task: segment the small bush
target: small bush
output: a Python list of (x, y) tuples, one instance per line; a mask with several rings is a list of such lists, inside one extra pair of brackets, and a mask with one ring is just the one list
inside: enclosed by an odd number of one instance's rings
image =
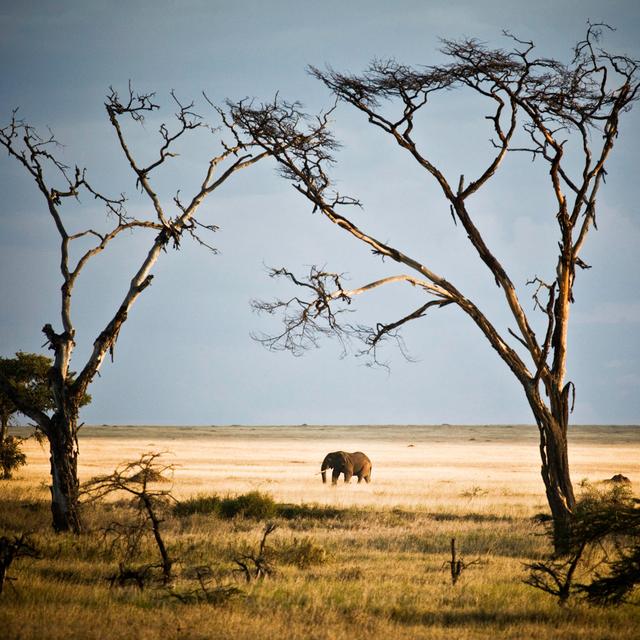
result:
[(12, 436), (6, 436), (0, 443), (0, 479), (11, 479), (13, 471), (26, 464), (26, 457), (21, 448), (23, 439)]
[(327, 557), (326, 550), (321, 546), (314, 543), (309, 537), (301, 539), (295, 538), (290, 543), (281, 543), (276, 551), (278, 559), (281, 563), (294, 565), (301, 569), (307, 568), (313, 565), (322, 564), (326, 561)]
[(206, 495), (202, 494), (192, 498), (178, 502), (174, 507), (174, 514), (178, 517), (184, 517), (196, 514), (201, 514), (205, 515), (209, 514), (220, 515), (220, 511), (222, 499), (218, 496), (214, 494), (210, 495)]
[[(584, 492), (576, 504), (569, 540), (570, 549), (565, 557), (525, 565), (530, 571), (525, 583), (556, 597), (562, 606), (575, 594), (585, 597), (589, 603), (605, 606), (622, 604), (635, 592), (640, 583), (640, 510), (628, 484), (619, 482), (603, 490), (588, 484), (583, 485)], [(575, 578), (578, 571), (590, 582), (577, 583)], [(550, 527), (549, 536), (554, 535)]]
[(273, 499), (270, 495), (255, 490), (247, 493), (234, 496), (229, 496), (222, 498), (215, 494), (207, 495), (200, 495), (177, 503), (174, 508), (174, 514), (179, 517), (184, 517), (195, 514), (211, 515), (228, 519), (239, 517), (261, 520), (272, 518), (277, 514), (277, 506)]
[(466, 490), (460, 493), (461, 497), (463, 497), (471, 499), (488, 495), (488, 491), (478, 486), (473, 486), (470, 490)]
[(268, 494), (257, 491), (245, 493), (234, 497), (226, 497), (221, 500), (219, 512), (222, 517), (230, 519), (237, 516), (259, 520), (272, 518), (276, 513), (276, 505), (272, 497)]
[(15, 536), (11, 539), (5, 536), (0, 537), (0, 595), (2, 594), (5, 580), (11, 579), (7, 577), (7, 571), (13, 562), (18, 558), (25, 557), (40, 558), (40, 552), (36, 546), (31, 542), (25, 533), (19, 536)]
[(258, 547), (257, 552), (247, 548), (234, 556), (233, 560), (238, 567), (235, 571), (243, 575), (247, 583), (257, 580), (263, 580), (267, 577), (275, 575), (276, 571), (275, 565), (273, 561), (273, 548), (267, 547), (266, 543), (268, 536), (276, 530), (277, 525), (273, 523), (267, 523), (263, 531), (263, 535)]

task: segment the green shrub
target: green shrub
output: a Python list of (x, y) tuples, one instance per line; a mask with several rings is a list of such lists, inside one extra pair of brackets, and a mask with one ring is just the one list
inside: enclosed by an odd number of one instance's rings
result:
[(0, 443), (0, 479), (10, 479), (14, 470), (26, 464), (26, 457), (21, 448), (23, 439), (12, 436), (6, 436)]
[(174, 506), (174, 514), (179, 517), (183, 517), (195, 514), (211, 514), (220, 515), (220, 510), (222, 499), (215, 494), (209, 495), (202, 494), (179, 502)]
[(273, 499), (270, 495), (255, 490), (247, 493), (234, 496), (227, 496), (223, 498), (215, 494), (203, 494), (178, 502), (174, 508), (174, 514), (179, 517), (185, 517), (195, 514), (212, 515), (228, 519), (240, 517), (262, 520), (274, 517), (277, 513), (277, 506)]
[(268, 519), (274, 517), (276, 513), (276, 505), (272, 497), (268, 494), (262, 493), (258, 491), (252, 491), (245, 494), (241, 494), (237, 496), (223, 498), (220, 504), (220, 515), (225, 518), (232, 518), (238, 516), (259, 520)]

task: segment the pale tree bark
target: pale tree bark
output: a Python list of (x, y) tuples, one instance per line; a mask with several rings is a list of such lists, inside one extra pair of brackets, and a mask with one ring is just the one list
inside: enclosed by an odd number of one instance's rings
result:
[[(266, 156), (267, 152), (242, 139), (221, 109), (216, 109), (232, 142), (221, 142), (219, 152), (211, 157), (203, 170), (202, 181), (189, 200), (181, 200), (178, 191), (169, 207), (153, 189), (153, 171), (176, 156), (175, 145), (184, 135), (195, 130), (209, 128), (193, 110), (193, 104), (184, 105), (171, 93), (177, 109), (174, 129), (162, 123), (159, 130), (160, 140), (158, 157), (144, 167), (136, 159), (128, 144), (123, 119), (127, 117), (142, 125), (146, 115), (158, 109), (153, 94), (137, 94), (130, 87), (124, 99), (112, 88), (105, 103), (107, 114), (126, 161), (135, 175), (137, 186), (152, 204), (153, 216), (146, 220), (130, 216), (125, 207), (125, 195), (109, 198), (93, 188), (86, 178), (85, 171), (78, 168), (71, 170), (54, 156), (57, 144), (53, 136), (43, 138), (29, 125), (18, 119), (15, 110), (10, 124), (0, 130), (0, 142), (33, 178), (45, 201), (49, 215), (59, 235), (61, 284), (60, 311), (61, 331), (57, 332), (49, 322), (43, 328), (49, 348), (54, 352), (54, 362), (48, 376), (55, 404), (54, 412), (46, 413), (24, 403), (12, 387), (10, 380), (0, 377), (0, 388), (13, 399), (20, 412), (34, 420), (48, 439), (50, 446), (52, 514), (54, 528), (59, 531), (80, 532), (78, 461), (79, 408), (88, 388), (109, 353), (113, 356), (113, 350), (121, 329), (137, 299), (152, 282), (154, 265), (170, 244), (177, 250), (185, 234), (212, 250), (200, 235), (202, 231), (215, 231), (215, 225), (201, 223), (196, 216), (202, 202), (237, 172), (249, 167)], [(153, 236), (115, 312), (95, 339), (90, 356), (80, 367), (77, 376), (70, 371), (76, 332), (72, 312), (72, 298), (78, 277), (90, 260), (101, 253), (124, 231), (149, 231)], [(62, 206), (70, 199), (78, 200), (83, 192), (87, 196), (103, 203), (107, 210), (107, 231), (88, 228), (70, 231)], [(84, 243), (92, 240), (94, 244), (73, 261), (71, 249), (81, 238)]]
[[(435, 180), (447, 202), (454, 222), (464, 230), (480, 261), (499, 288), (515, 328), (503, 335), (470, 297), (419, 259), (362, 231), (343, 211), (360, 202), (333, 191), (328, 171), (337, 145), (328, 128), (328, 113), (312, 119), (301, 112), (298, 105), (277, 101), (263, 105), (241, 102), (231, 106), (236, 125), (276, 159), (283, 176), (329, 220), (403, 272), (351, 290), (343, 287), (340, 275), (313, 268), (307, 277), (299, 278), (287, 269), (274, 269), (271, 275), (286, 277), (307, 294), (288, 299), (255, 303), (258, 309), (270, 313), (283, 312), (285, 326), (280, 334), (260, 338), (271, 348), (299, 351), (317, 344), (319, 335), (334, 335), (345, 341), (354, 336), (364, 339), (366, 350), (374, 355), (382, 340), (399, 337), (398, 328), (423, 316), (431, 309), (455, 304), (476, 325), (522, 386), (539, 430), (542, 477), (554, 524), (556, 550), (564, 550), (575, 501), (569, 470), (567, 433), (574, 392), (573, 382), (567, 380), (567, 332), (577, 267), (588, 268), (580, 256), (586, 236), (596, 220), (596, 199), (605, 174), (605, 166), (618, 134), (618, 120), (638, 96), (638, 61), (601, 50), (596, 43), (606, 25), (589, 25), (585, 39), (577, 44), (570, 64), (534, 56), (534, 45), (507, 34), (514, 50), (490, 50), (474, 40), (445, 41), (442, 51), (451, 61), (445, 65), (411, 68), (393, 61), (375, 61), (361, 76), (311, 68), (311, 73), (326, 85), (340, 100), (354, 107), (418, 163)], [(526, 153), (547, 165), (555, 206), (549, 213), (557, 222), (557, 234), (548, 241), (559, 248), (550, 283), (533, 277), (535, 307), (544, 313), (545, 335), (540, 339), (508, 273), (474, 222), (471, 197), (488, 185), (510, 152)], [(467, 182), (462, 174), (453, 183), (414, 139), (415, 114), (427, 108), (431, 94), (463, 88), (485, 99), (491, 110), (485, 117), (492, 126), (492, 157), (478, 177)], [(344, 323), (342, 314), (355, 297), (400, 281), (421, 289), (426, 299), (422, 305), (393, 322), (369, 327)], [(565, 149), (573, 143), (580, 167), (565, 160)]]

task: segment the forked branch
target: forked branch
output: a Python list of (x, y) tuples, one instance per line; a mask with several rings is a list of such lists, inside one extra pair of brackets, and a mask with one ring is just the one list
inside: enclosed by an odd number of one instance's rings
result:
[[(481, 261), (503, 293), (507, 308), (518, 328), (510, 333), (532, 362), (533, 373), (482, 312), (448, 280), (431, 270), (425, 263), (361, 230), (343, 212), (340, 205), (358, 203), (356, 199), (346, 199), (333, 190), (329, 172), (338, 144), (327, 129), (326, 113), (314, 120), (302, 112), (297, 104), (278, 101), (264, 105), (241, 102), (230, 106), (234, 124), (277, 159), (282, 174), (312, 203), (313, 209), (371, 248), (373, 253), (406, 266), (445, 295), (438, 298), (457, 305), (470, 316), (525, 388), (529, 391), (541, 381), (561, 394), (565, 388), (566, 342), (569, 305), (572, 301), (576, 267), (589, 268), (579, 255), (590, 226), (596, 223), (596, 196), (605, 173), (604, 166), (617, 135), (619, 115), (638, 98), (638, 61), (609, 53), (596, 46), (605, 25), (589, 24), (585, 39), (577, 44), (570, 64), (535, 55), (535, 44), (506, 33), (513, 50), (491, 49), (474, 39), (443, 40), (442, 52), (448, 59), (448, 63), (413, 68), (391, 60), (376, 60), (359, 76), (311, 67), (309, 71), (333, 92), (337, 99), (354, 106), (372, 124), (387, 135), (435, 179), (448, 203), (455, 221), (460, 223)], [(544, 339), (539, 342), (508, 272), (475, 223), (470, 207), (473, 195), (488, 184), (510, 152), (525, 150), (548, 164), (559, 232), (559, 246), (555, 281), (549, 284), (549, 298), (540, 306), (548, 317)], [(461, 174), (455, 189), (442, 168), (437, 166), (414, 137), (417, 113), (426, 110), (434, 94), (459, 88), (468, 89), (491, 104), (486, 120), (490, 123), (493, 154), (477, 177), (467, 182)], [(564, 157), (577, 132), (577, 152), (584, 161), (578, 175)], [(281, 340), (300, 327), (288, 314)], [(396, 323), (379, 325), (382, 337), (405, 322), (405, 318)], [(266, 310), (289, 309), (291, 303), (310, 309), (298, 298)], [(514, 144), (518, 131), (531, 141), (530, 146)], [(333, 314), (329, 328), (343, 340), (345, 329), (338, 330)], [(425, 306), (406, 316), (406, 322), (422, 315)], [(376, 343), (376, 334), (369, 334), (371, 342)]]
[[(343, 284), (343, 274), (328, 272), (312, 266), (307, 277), (299, 278), (285, 268), (270, 270), (270, 277), (284, 277), (309, 295), (305, 297), (296, 296), (286, 300), (264, 301), (255, 301), (251, 304), (256, 311), (272, 314), (281, 313), (284, 321), (284, 330), (276, 335), (255, 337), (259, 341), (274, 350), (288, 350), (297, 355), (309, 348), (317, 346), (318, 335), (335, 336), (344, 344), (354, 336), (363, 341), (367, 352), (374, 352), (379, 342), (386, 337), (398, 338), (396, 331), (400, 326), (423, 316), (429, 308), (446, 306), (452, 302), (447, 291), (427, 281), (403, 274), (380, 279), (356, 288), (346, 289)], [(386, 324), (380, 323), (374, 328), (340, 322), (340, 316), (348, 311), (353, 298), (389, 284), (406, 282), (438, 298), (420, 306), (417, 310), (397, 321)]]
[[(521, 380), (531, 379), (527, 367), (475, 304), (466, 297), (448, 280), (442, 277), (418, 260), (368, 234), (357, 226), (340, 211), (342, 207), (356, 203), (355, 199), (347, 198), (332, 190), (327, 168), (333, 161), (331, 153), (337, 146), (327, 127), (326, 117), (319, 117), (315, 122), (292, 105), (272, 103), (259, 107), (238, 103), (230, 108), (235, 124), (278, 161), (282, 174), (293, 182), (294, 187), (312, 203), (314, 210), (319, 210), (331, 221), (356, 238), (370, 247), (373, 253), (401, 264), (416, 273), (415, 282), (439, 299), (454, 302), (473, 318), (493, 346)], [(331, 312), (327, 326), (317, 323), (316, 311), (327, 311), (325, 292), (321, 292), (319, 304), (315, 307), (316, 299), (307, 300), (298, 298), (261, 305), (260, 309), (272, 313), (279, 309), (284, 312), (284, 331), (276, 336), (259, 338), (271, 347), (278, 346), (298, 352), (317, 344), (317, 336), (331, 334), (343, 341), (349, 334), (349, 328), (337, 323), (338, 313)], [(334, 299), (340, 299), (345, 290), (341, 288)], [(287, 149), (282, 142), (289, 139), (292, 145)], [(419, 312), (409, 316), (411, 320), (423, 315)], [(296, 313), (290, 313), (292, 307), (297, 307)], [(374, 333), (370, 339), (375, 342)]]

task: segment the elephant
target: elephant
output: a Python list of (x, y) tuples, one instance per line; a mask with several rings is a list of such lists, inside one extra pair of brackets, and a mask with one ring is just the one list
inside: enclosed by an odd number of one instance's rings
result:
[(321, 468), (322, 481), (326, 484), (326, 469), (329, 468), (333, 469), (332, 476), (332, 484), (336, 486), (340, 473), (344, 474), (344, 482), (349, 483), (353, 475), (358, 476), (358, 484), (364, 479), (368, 484), (371, 479), (372, 464), (368, 456), (361, 452), (350, 453), (343, 451), (335, 451), (327, 454), (322, 463)]

